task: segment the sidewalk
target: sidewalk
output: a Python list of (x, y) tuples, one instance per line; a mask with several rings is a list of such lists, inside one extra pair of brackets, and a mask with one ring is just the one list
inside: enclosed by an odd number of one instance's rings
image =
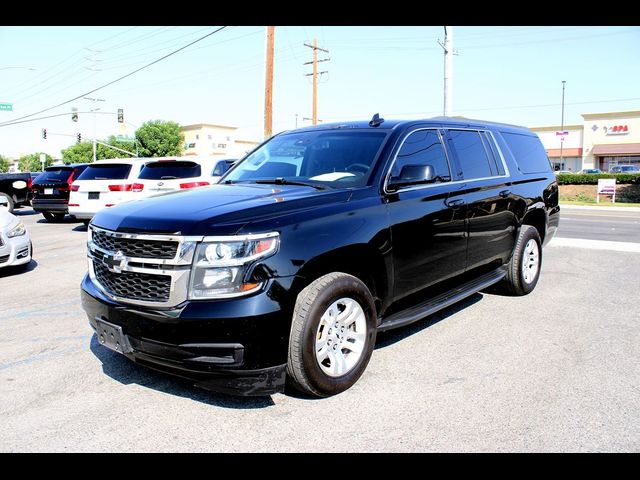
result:
[(560, 202), (560, 210), (578, 210), (601, 211), (628, 212), (640, 212), (640, 207), (628, 207), (606, 206), (589, 206), (567, 205)]

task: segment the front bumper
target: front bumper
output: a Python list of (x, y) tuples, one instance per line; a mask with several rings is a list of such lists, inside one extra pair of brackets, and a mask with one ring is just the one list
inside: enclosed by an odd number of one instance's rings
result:
[(99, 331), (98, 321), (107, 322), (120, 328), (124, 342), (128, 347), (123, 354), (138, 364), (192, 381), (196, 386), (210, 390), (239, 395), (267, 395), (283, 391), (285, 383), (288, 342), (291, 316), (283, 313), (283, 305), (276, 300), (278, 294), (288, 290), (291, 278), (273, 279), (264, 292), (249, 297), (211, 301), (188, 301), (171, 310), (157, 310), (114, 302), (105, 296), (86, 275), (82, 283), (82, 304), (93, 330)]
[(25, 234), (17, 237), (9, 238), (3, 235), (0, 242), (0, 268), (5, 267), (26, 264), (30, 262), (32, 257), (30, 234), (26, 233)]

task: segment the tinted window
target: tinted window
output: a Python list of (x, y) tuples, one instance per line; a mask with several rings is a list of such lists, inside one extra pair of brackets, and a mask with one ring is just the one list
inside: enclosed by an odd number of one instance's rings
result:
[(199, 164), (189, 161), (171, 161), (169, 162), (155, 162), (147, 164), (143, 167), (139, 176), (140, 179), (165, 179), (186, 178), (199, 177), (201, 174), (201, 168)]
[(96, 165), (89, 165), (76, 180), (100, 180), (123, 179), (127, 178), (131, 169), (131, 164), (100, 164)]
[(493, 176), (488, 157), (478, 131), (459, 130), (450, 130), (449, 134), (459, 162), (464, 179), (484, 178)]
[(220, 176), (222, 175), (229, 169), (233, 162), (231, 161), (225, 160), (221, 160), (223, 161), (218, 162), (214, 168), (212, 172), (212, 176)]
[(526, 173), (538, 173), (551, 171), (551, 166), (546, 153), (540, 141), (537, 136), (533, 136), (502, 132), (503, 137), (512, 153), (515, 158), (521, 172)]
[(410, 134), (404, 142), (399, 152), (391, 173), (392, 176), (399, 176), (404, 165), (432, 165), (437, 181), (451, 181), (450, 171), (447, 159), (437, 131), (433, 130), (420, 130)]
[(34, 183), (65, 183), (72, 172), (74, 168), (66, 167), (59, 168), (51, 168), (46, 170), (38, 175), (34, 181)]
[(496, 171), (498, 175), (505, 175), (505, 171), (504, 166), (498, 153), (497, 148), (491, 136), (487, 132), (483, 132), (481, 135), (485, 144), (485, 148), (489, 156), (493, 161), (491, 165), (492, 169)]

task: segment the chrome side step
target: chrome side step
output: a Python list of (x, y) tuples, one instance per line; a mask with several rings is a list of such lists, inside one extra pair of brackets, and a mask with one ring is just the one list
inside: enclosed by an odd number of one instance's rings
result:
[(507, 272), (503, 266), (497, 269), (465, 283), (455, 288), (417, 305), (395, 313), (383, 319), (377, 330), (380, 332), (398, 328), (407, 325), (437, 312), (500, 281), (505, 277)]

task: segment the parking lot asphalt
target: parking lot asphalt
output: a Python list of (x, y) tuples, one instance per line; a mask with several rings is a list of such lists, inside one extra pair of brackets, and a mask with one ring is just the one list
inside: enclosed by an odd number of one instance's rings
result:
[(362, 378), (348, 391), (327, 399), (309, 399), (292, 392), (257, 398), (234, 397), (196, 389), (187, 383), (140, 367), (99, 345), (80, 306), (80, 281), (86, 269), (86, 228), (80, 223), (50, 224), (28, 207), (17, 211), (32, 236), (36, 258), (25, 273), (0, 271), (0, 452), (137, 451), (280, 452), (303, 451), (326, 452), (523, 451), (640, 451), (640, 311), (638, 304), (639, 253), (550, 244), (545, 250), (541, 278), (536, 290), (526, 297), (508, 297), (484, 291), (442, 312), (402, 329), (380, 334), (373, 357)]

